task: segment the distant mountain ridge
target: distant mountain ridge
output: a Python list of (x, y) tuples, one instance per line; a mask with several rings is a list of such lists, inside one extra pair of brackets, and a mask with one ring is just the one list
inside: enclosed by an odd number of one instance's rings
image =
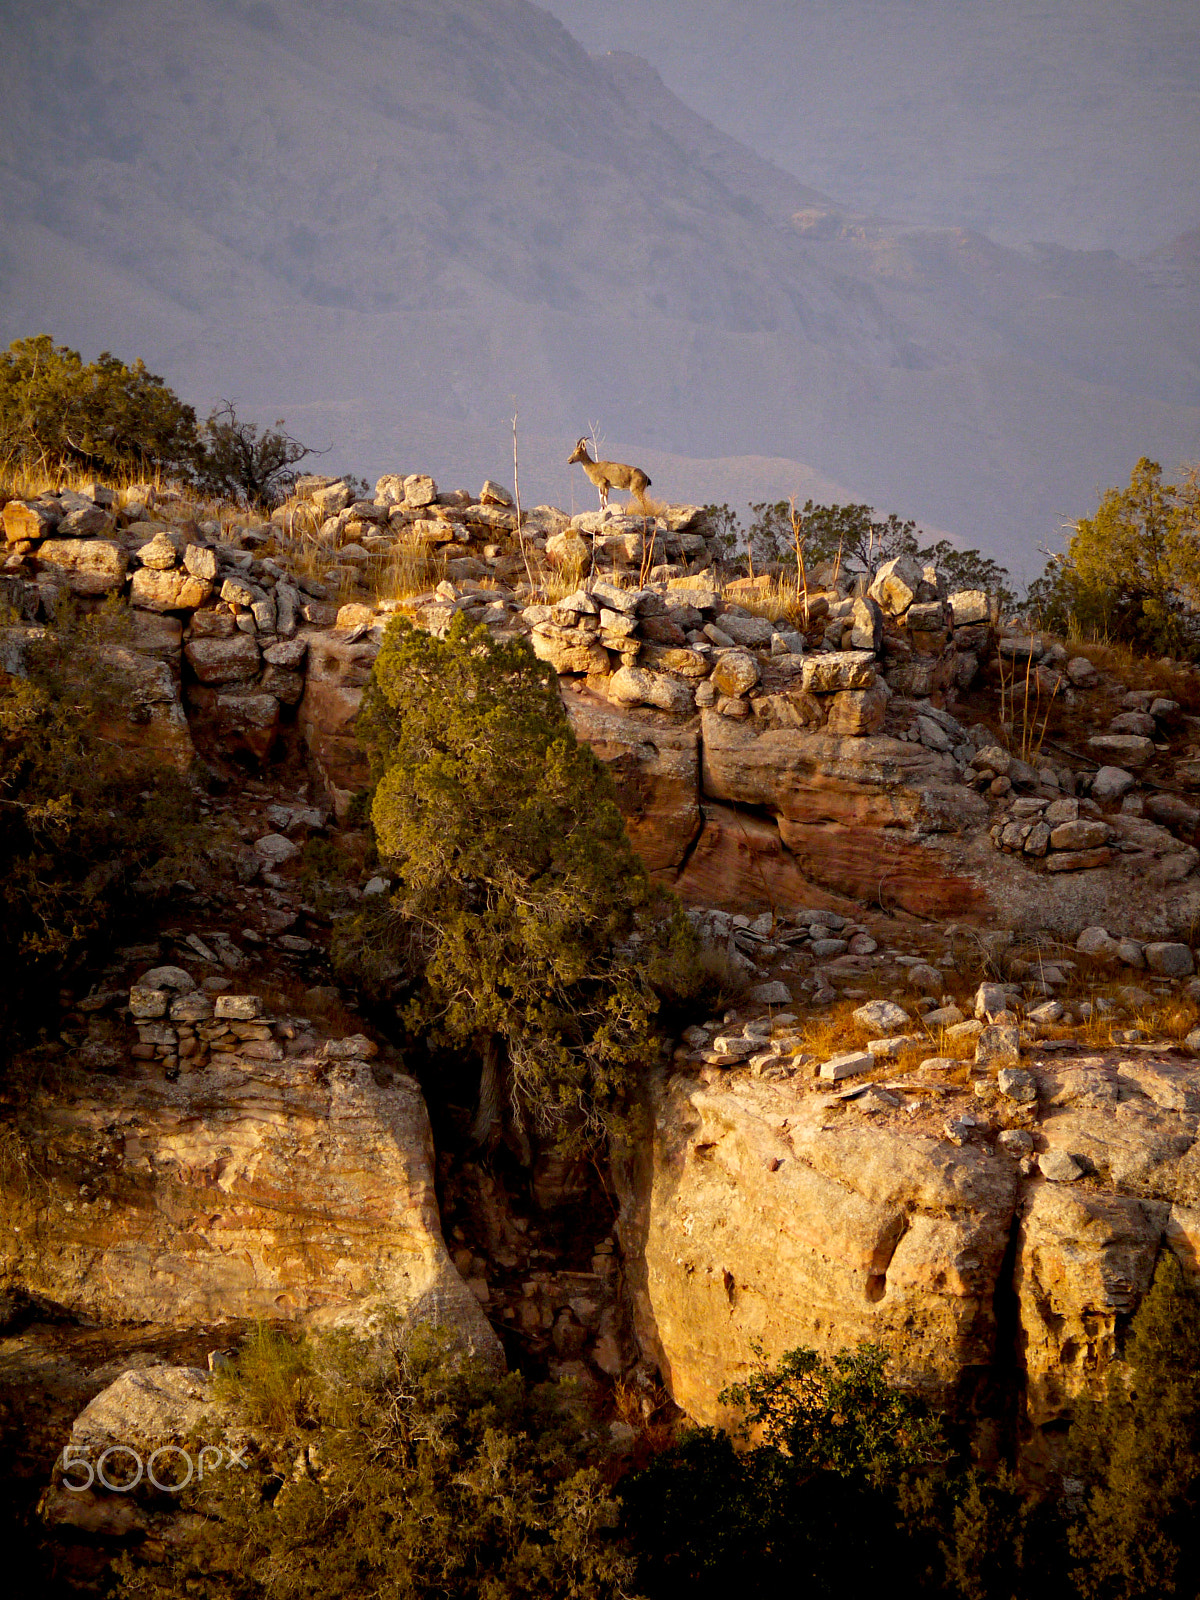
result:
[(85, 350), (139, 354), (202, 407), (226, 395), (263, 420), (282, 414), (307, 440), (336, 443), (329, 470), (429, 470), (453, 483), (505, 472), (517, 407), (523, 496), (567, 503), (588, 489), (564, 462), (573, 440), (596, 421), (612, 454), (670, 461), (669, 498), (690, 499), (688, 463), (766, 456), (787, 463), (771, 482), (831, 480), (881, 507), (912, 515), (1029, 570), (1061, 517), (1080, 514), (1145, 451), (1173, 461), (1200, 454), (1200, 283), (1183, 272), (1143, 271), (1108, 254), (1009, 251), (969, 231), (918, 229), (852, 215), (713, 128), (671, 94), (648, 64), (620, 53), (594, 60), (547, 14), (522, 0), (291, 0), (287, 7), (222, 0), (105, 0), (104, 5), (10, 0), (2, 30), (11, 82), (0, 172), (0, 340), (44, 330)]

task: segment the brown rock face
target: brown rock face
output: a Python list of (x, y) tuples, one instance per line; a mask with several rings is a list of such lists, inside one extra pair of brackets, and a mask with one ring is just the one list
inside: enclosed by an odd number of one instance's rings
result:
[(354, 724), (378, 648), (370, 639), (348, 644), (344, 636), (316, 630), (303, 630), (296, 636), (308, 645), (305, 689), (296, 716), (309, 753), (339, 817), (343, 817), (355, 792), (365, 788), (370, 778), (366, 759), (357, 742)]
[(433, 1181), (433, 1145), (423, 1099), (415, 1082), (403, 1076), (380, 1088), (365, 1060), (320, 1062), (312, 1058), (206, 1069), (172, 1083), (122, 1078), (82, 1078), (71, 1093), (36, 1096), (20, 1110), (18, 1125), (24, 1148), (48, 1181), (34, 1189), (16, 1180), (3, 1199), (8, 1225), (0, 1238), (0, 1282), (89, 1317), (118, 1322), (203, 1323), (222, 1317), (287, 1318), (362, 1326), (375, 1310), (434, 1316), (461, 1329), (481, 1350), (495, 1351), (495, 1339), (475, 1299), (450, 1263), (441, 1235)]
[(701, 905), (733, 908), (746, 913), (770, 910), (787, 912), (803, 906), (842, 907), (840, 898), (822, 893), (805, 873), (805, 865), (786, 848), (775, 823), (722, 805), (704, 804), (702, 830), (682, 870), (671, 885), (685, 902)]
[(609, 768), (617, 782), (618, 798), (633, 845), (652, 874), (671, 873), (682, 864), (700, 828), (698, 736), (693, 726), (682, 726), (660, 715), (617, 709), (591, 695), (568, 693), (562, 698), (574, 732)]
[[(830, 1352), (869, 1338), (888, 1349), (894, 1372), (946, 1399), (968, 1399), (984, 1372), (1009, 1387), (1014, 1350), (1021, 1372), (1019, 1433), (1025, 1466), (1033, 1471), (1054, 1464), (1057, 1432), (1081, 1395), (1103, 1393), (1118, 1337), (1151, 1282), (1158, 1251), (1170, 1247), (1193, 1279), (1200, 1277), (1200, 1090), (1189, 1064), (1109, 1053), (1026, 1063), (1037, 1092), (1027, 1114), (1039, 1164), (1027, 1177), (1000, 1143), (954, 1143), (915, 1125), (901, 1104), (879, 1116), (847, 1111), (803, 1078), (772, 1084), (740, 1071), (660, 1078), (651, 1089), (654, 1138), (622, 1176), (622, 1230), (640, 1343), (661, 1366), (677, 1402), (701, 1422), (721, 1421), (718, 1393), (753, 1364), (752, 1341), (760, 1340), (769, 1360), (800, 1343)], [(1018, 1337), (997, 1328), (995, 1307), (1014, 1307)]]
[(939, 853), (915, 841), (905, 829), (952, 833), (978, 826), (987, 814), (984, 802), (971, 791), (948, 782), (949, 760), (921, 746), (881, 737), (849, 738), (782, 727), (757, 733), (706, 711), (702, 716), (702, 770), (705, 795), (768, 808), (777, 814), (780, 836), (803, 874), (840, 894), (874, 903), (879, 901), (923, 914), (957, 915), (982, 914), (988, 903), (982, 886), (950, 870)]
[(902, 832), (834, 823), (802, 824), (780, 817), (779, 834), (802, 872), (844, 897), (891, 909), (896, 907), (915, 915), (971, 918), (984, 914), (988, 904), (986, 893), (979, 883), (950, 869), (943, 858), (934, 851), (914, 842)]
[(761, 1341), (769, 1360), (802, 1343), (830, 1353), (869, 1338), (888, 1347), (898, 1375), (948, 1394), (991, 1360), (995, 1331), (992, 1294), (1007, 1244), (1016, 1196), (1015, 1168), (975, 1150), (832, 1118), (824, 1096), (795, 1094), (738, 1072), (711, 1085), (677, 1076), (657, 1092), (653, 1148), (646, 1150), (625, 1194), (621, 1228), (633, 1288), (636, 1322), (643, 1348), (658, 1358), (674, 1398), (692, 1417), (711, 1424), (723, 1420), (717, 1393), (753, 1365), (752, 1341)]

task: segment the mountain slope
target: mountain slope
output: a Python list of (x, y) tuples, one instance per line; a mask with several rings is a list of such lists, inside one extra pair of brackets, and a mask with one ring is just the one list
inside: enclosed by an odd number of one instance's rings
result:
[(1017, 254), (968, 233), (921, 231), (853, 216), (718, 132), (674, 98), (645, 63), (621, 55), (593, 61), (555, 20), (523, 0), (293, 0), (288, 4), (165, 0), (10, 0), (3, 26), (10, 71), (0, 191), (8, 224), (0, 248), (0, 340), (43, 328), (93, 354), (101, 345), (140, 355), (202, 407), (228, 394), (250, 415), (283, 416), (309, 440), (336, 444), (328, 466), (365, 472), (426, 467), (452, 482), (504, 471), (518, 405), (525, 498), (584, 496), (564, 463), (573, 438), (598, 421), (609, 453), (669, 461), (665, 493), (689, 498), (687, 460), (776, 456), (846, 485), (855, 495), (947, 529), (1030, 568), (1033, 547), (1146, 449), (1168, 460), (1196, 451), (1200, 410), (1194, 289), (1105, 257)]

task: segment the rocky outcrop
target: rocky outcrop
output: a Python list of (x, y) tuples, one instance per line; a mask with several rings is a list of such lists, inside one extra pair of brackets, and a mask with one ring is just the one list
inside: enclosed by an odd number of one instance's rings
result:
[(933, 834), (971, 831), (987, 819), (987, 807), (971, 792), (953, 783), (954, 763), (926, 746), (884, 737), (846, 738), (794, 729), (756, 730), (708, 712), (702, 714), (704, 792), (712, 798), (770, 809), (777, 816), (780, 837), (804, 877), (836, 893), (873, 904), (887, 903), (918, 914), (964, 916), (983, 913), (989, 902), (982, 886), (953, 871), (944, 856), (924, 842)]
[(748, 1372), (757, 1340), (771, 1359), (799, 1344), (832, 1353), (867, 1338), (886, 1345), (901, 1378), (948, 1394), (982, 1373), (994, 1357), (994, 1294), (1018, 1193), (1014, 1167), (978, 1149), (960, 1150), (934, 1138), (857, 1123), (831, 1097), (714, 1069), (697, 1079), (679, 1075), (660, 1085), (654, 1097), (654, 1142), (637, 1155), (621, 1223), (640, 1339), (658, 1361), (675, 1400), (700, 1422), (722, 1421), (719, 1391)]
[(83, 1317), (112, 1322), (150, 1321), (178, 1325), (257, 1317), (368, 1327), (374, 1317), (393, 1313), (448, 1322), (479, 1350), (494, 1354), (497, 1343), (475, 1299), (451, 1264), (442, 1239), (434, 1190), (432, 1137), (422, 1096), (414, 1080), (364, 1060), (365, 1041), (306, 1048), (290, 1056), (269, 1040), (249, 1040), (172, 1081), (152, 1075), (83, 1077), (14, 1109), (5, 1187), (6, 1227), (0, 1245), (0, 1284)]
[[(897, 1375), (984, 1421), (1001, 1392), (1018, 1401), (1018, 1436), (1027, 1468), (1052, 1464), (1061, 1427), (1080, 1395), (1100, 1393), (1121, 1332), (1149, 1284), (1160, 1249), (1173, 1249), (1191, 1276), (1200, 1279), (1200, 1081), (1190, 1054), (1164, 1049), (1038, 1057), (1035, 1047), (1021, 1068), (981, 1064), (962, 1088), (944, 1078), (955, 1063), (931, 1061), (928, 1074), (834, 1093), (777, 1054), (771, 1079), (755, 1070), (709, 1068), (659, 1079), (652, 1092), (654, 1137), (624, 1172), (621, 1234), (628, 1261), (638, 1335), (647, 1356), (659, 1361), (676, 1401), (701, 1422), (722, 1421), (719, 1391), (750, 1370), (757, 1340), (769, 1360), (800, 1344), (831, 1352), (866, 1338), (885, 1346)], [(727, 1067), (746, 1056), (731, 1048)]]
[(632, 715), (585, 691), (563, 696), (568, 716), (577, 738), (588, 744), (614, 775), (622, 811), (633, 845), (652, 874), (672, 880), (687, 858), (701, 826), (699, 783), (699, 742), (696, 729), (653, 714)]
[(309, 646), (303, 696), (299, 703), (297, 721), (311, 759), (339, 817), (344, 816), (354, 793), (366, 787), (369, 780), (368, 765), (356, 737), (355, 721), (378, 649), (378, 638), (363, 637), (357, 630), (302, 631), (297, 637)]

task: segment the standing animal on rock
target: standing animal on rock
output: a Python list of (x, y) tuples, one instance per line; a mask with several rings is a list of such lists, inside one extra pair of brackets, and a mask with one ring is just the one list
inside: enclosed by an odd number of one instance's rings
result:
[(649, 477), (639, 468), (607, 460), (592, 461), (588, 453), (586, 438), (580, 438), (573, 452), (568, 459), (568, 464), (582, 464), (588, 477), (598, 489), (602, 508), (607, 508), (609, 488), (614, 487), (628, 491), (640, 499), (651, 484)]

